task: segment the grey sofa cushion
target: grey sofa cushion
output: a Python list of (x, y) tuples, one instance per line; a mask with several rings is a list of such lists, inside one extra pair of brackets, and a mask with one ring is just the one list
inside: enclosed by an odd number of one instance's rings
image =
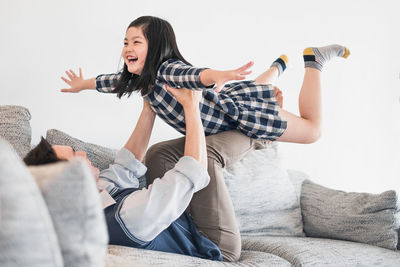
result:
[(101, 170), (108, 168), (109, 164), (113, 163), (117, 150), (94, 144), (88, 143), (73, 137), (61, 131), (55, 129), (47, 130), (46, 138), (49, 143), (53, 145), (65, 145), (70, 146), (76, 150), (81, 150), (86, 152), (88, 158), (92, 163), (93, 165)]
[(400, 266), (400, 252), (366, 244), (347, 241), (336, 240), (305, 237), (281, 237), (269, 236), (267, 237), (243, 237), (242, 242), (242, 249), (247, 250), (256, 250), (274, 254), (285, 259), (295, 266), (347, 266), (351, 267), (356, 266), (379, 266), (396, 267)]
[(98, 191), (96, 187), (95, 180), (87, 164), (83, 159), (75, 158), (68, 162), (63, 162), (38, 166), (32, 166), (28, 168), (35, 178), (43, 195), (52, 218), (59, 241), (64, 261), (66, 267), (70, 266), (79, 267), (99, 267), (104, 266), (104, 258), (108, 241), (108, 236), (104, 216)]
[(9, 144), (0, 138), (0, 266), (5, 267), (25, 266), (40, 267), (64, 266), (56, 234), (48, 210), (37, 185), (26, 167)]
[(10, 143), (16, 151), (21, 159), (28, 153), (30, 149), (31, 139), (31, 129), (30, 122), (31, 116), (29, 112), (26, 108), (20, 106), (7, 105), (3, 106), (0, 106), (0, 136)]
[(389, 191), (379, 194), (357, 193), (347, 193), (342, 191), (330, 189), (316, 184), (309, 180), (305, 180), (302, 185), (301, 200), (301, 207), (303, 216), (304, 230), (307, 236), (328, 238), (346, 240), (365, 243), (395, 250), (398, 242), (399, 217), (398, 210), (398, 197), (395, 191)]
[(139, 249), (127, 247), (111, 245), (108, 250), (108, 254), (106, 258), (106, 267), (139, 266), (197, 266), (201, 267), (206, 266), (212, 267), (233, 266), (241, 266), (245, 267), (250, 266), (292, 266), (289, 262), (279, 257), (272, 254), (258, 251), (242, 251), (240, 258), (237, 262), (223, 262), (207, 260), (183, 255), (163, 252)]
[(302, 220), (298, 194), (289, 178), (288, 172), (282, 166), (276, 145), (271, 145), (265, 149), (253, 151), (240, 161), (236, 163), (224, 172), (225, 181), (232, 200), (236, 215), (238, 220), (241, 233), (247, 235), (270, 235), (293, 236), (303, 236)]

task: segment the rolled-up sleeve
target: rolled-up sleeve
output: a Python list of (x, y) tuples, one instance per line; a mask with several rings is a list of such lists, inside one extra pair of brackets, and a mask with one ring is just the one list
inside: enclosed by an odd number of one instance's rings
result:
[(193, 158), (187, 156), (180, 159), (173, 169), (167, 172), (162, 178), (158, 178), (147, 188), (134, 192), (125, 199), (120, 210), (120, 216), (127, 229), (137, 238), (143, 241), (151, 241), (174, 221), (181, 216), (189, 204), (194, 193), (200, 190), (208, 185), (210, 178), (205, 168)]
[(121, 72), (117, 73), (111, 74), (102, 74), (97, 76), (95, 80), (96, 82), (96, 90), (103, 93), (113, 93), (116, 84), (121, 76)]
[[(116, 185), (118, 189), (133, 188), (139, 188), (139, 178), (145, 175), (147, 168), (139, 161), (135, 157), (128, 149), (122, 148), (116, 155), (114, 162), (106, 169), (100, 172), (99, 179), (104, 180), (111, 182)], [(108, 187), (107, 190), (111, 195), (115, 190), (113, 188)]]
[(161, 64), (158, 71), (158, 78), (160, 83), (166, 83), (170, 86), (174, 88), (184, 88), (194, 90), (203, 90), (209, 87), (204, 86), (200, 81), (200, 73), (206, 68), (196, 68), (188, 65), (176, 59), (170, 59)]

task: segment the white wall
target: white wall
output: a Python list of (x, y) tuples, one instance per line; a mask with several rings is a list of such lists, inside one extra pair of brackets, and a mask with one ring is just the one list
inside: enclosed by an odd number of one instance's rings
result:
[[(255, 61), (252, 78), (267, 68), (274, 59), (282, 53), (287, 53), (291, 60), (291, 66), (278, 83), (284, 93), (284, 105), (289, 111), (297, 112), (297, 99), (303, 75), (302, 51), (305, 46), (338, 43), (347, 45), (353, 53), (348, 60), (336, 59), (324, 69), (323, 80), (324, 127), (321, 140), (311, 145), (282, 144), (281, 149), (285, 164), (289, 168), (306, 171), (317, 183), (348, 191), (378, 192), (393, 188), (400, 189), (400, 100), (400, 56), (399, 17), (396, 1), (352, 1), (338, 0), (330, 3), (322, 1), (211, 1), (207, 0), (197, 1), (56, 1), (0, 0), (0, 72), (2, 83), (0, 91), (0, 105), (13, 104), (27, 106), (32, 113), (33, 142), (37, 142), (47, 129), (57, 128), (83, 140), (117, 148), (123, 145), (137, 121), (141, 105), (141, 98), (137, 94), (128, 99), (119, 100), (115, 96), (89, 91), (78, 94), (63, 94), (58, 91), (66, 86), (60, 78), (66, 69), (82, 67), (85, 77), (118, 71), (121, 47), (127, 25), (139, 15), (155, 15), (167, 19), (174, 27), (181, 52), (194, 65), (225, 69), (234, 68), (251, 60)], [(158, 119), (151, 143), (180, 136), (171, 128)]]

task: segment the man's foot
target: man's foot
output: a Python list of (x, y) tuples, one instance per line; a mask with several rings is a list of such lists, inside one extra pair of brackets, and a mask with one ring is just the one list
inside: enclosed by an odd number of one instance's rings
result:
[(309, 47), (303, 50), (303, 56), (305, 64), (305, 67), (309, 67), (318, 69), (318, 70), (322, 71), (323, 67), (327, 61), (334, 57), (340, 57), (347, 58), (350, 54), (349, 48), (339, 45), (335, 44), (331, 45), (322, 47)]
[(271, 65), (271, 67), (275, 67), (277, 68), (279, 73), (278, 76), (280, 76), (285, 70), (287, 66), (288, 62), (288, 57), (286, 55), (282, 54), (281, 56), (274, 61)]

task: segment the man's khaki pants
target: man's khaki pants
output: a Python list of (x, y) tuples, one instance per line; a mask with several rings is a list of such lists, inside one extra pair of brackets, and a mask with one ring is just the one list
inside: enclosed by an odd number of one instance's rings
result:
[[(208, 238), (216, 244), (221, 250), (224, 260), (229, 261), (236, 261), (239, 259), (241, 250), (241, 241), (240, 234), (231, 199), (228, 192), (225, 184), (222, 170), (225, 166), (229, 166), (242, 158), (249, 152), (254, 149), (259, 149), (265, 147), (267, 141), (252, 139), (236, 130), (232, 130), (206, 137), (208, 160), (208, 172), (210, 176), (210, 182), (207, 187), (195, 193), (189, 206), (188, 210), (192, 217), (200, 233)], [(145, 163), (148, 168), (146, 175), (148, 185), (152, 183), (155, 179), (163, 176), (165, 172), (173, 168), (178, 161), (184, 154), (185, 137), (159, 143), (154, 145), (146, 152)]]

